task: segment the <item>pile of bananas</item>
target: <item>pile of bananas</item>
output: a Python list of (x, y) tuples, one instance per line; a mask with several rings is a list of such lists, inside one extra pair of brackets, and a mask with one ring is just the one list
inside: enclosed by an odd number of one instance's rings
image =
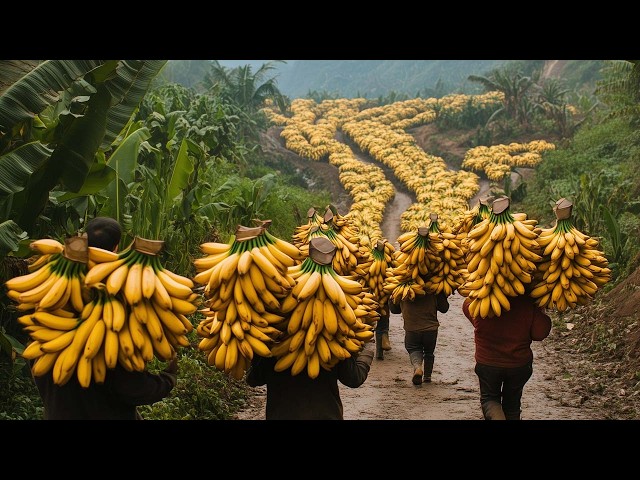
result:
[(282, 302), (296, 284), (287, 270), (304, 258), (302, 252), (295, 246), (270, 234), (263, 222), (263, 226), (252, 228), (239, 226), (235, 236), (230, 244), (210, 242), (202, 244), (199, 248), (207, 255), (194, 261), (198, 274), (193, 278), (197, 283), (205, 285), (204, 294), (207, 299), (203, 311), (205, 318), (197, 327), (197, 333), (202, 338), (198, 347), (207, 354), (208, 363), (238, 379), (242, 378), (254, 355), (271, 357), (269, 346), (282, 332), (277, 326), (286, 319), (282, 314)]
[(493, 201), (490, 215), (475, 226), (469, 233), (467, 260), (468, 277), (466, 282), (457, 290), (463, 295), (473, 299), (469, 306), (470, 313), (475, 317), (485, 318), (500, 315), (503, 310), (507, 311), (511, 308), (508, 298), (525, 294), (525, 285), (532, 282), (537, 263), (542, 260), (536, 240), (538, 233), (535, 228), (537, 221), (526, 219), (526, 214), (511, 214), (509, 210), (509, 200), (506, 196)]
[(536, 283), (530, 295), (536, 299), (539, 306), (556, 310), (560, 312), (588, 303), (599, 288), (610, 280), (611, 271), (608, 267), (608, 262), (603, 253), (598, 248), (598, 241), (582, 233), (574, 227), (570, 218), (558, 218), (554, 227), (547, 229), (543, 229), (537, 239), (541, 249), (543, 258), (536, 273)]
[(429, 270), (429, 274), (425, 281), (424, 287), (426, 292), (432, 294), (438, 294), (443, 291), (447, 297), (455, 291), (464, 283), (467, 272), (466, 268), (465, 255), (461, 247), (457, 235), (451, 232), (451, 228), (445, 227), (441, 230), (438, 223), (438, 216), (432, 213), (429, 228), (429, 233), (436, 233), (441, 240), (443, 249), (439, 252), (439, 262), (432, 262)]
[(372, 294), (364, 291), (360, 283), (337, 274), (331, 265), (331, 258), (319, 263), (313, 258), (313, 245), (320, 245), (324, 252), (335, 251), (335, 247), (324, 238), (312, 239), (311, 255), (300, 265), (289, 268), (289, 273), (295, 280), (295, 285), (288, 297), (283, 300), (282, 312), (288, 314), (285, 335), (271, 348), (271, 352), (277, 359), (274, 369), (279, 372), (291, 369), (291, 375), (297, 375), (305, 370), (310, 378), (315, 378), (319, 375), (321, 367), (329, 371), (339, 362), (360, 351), (366, 342), (374, 336), (372, 324), (380, 317), (377, 311), (378, 305)]
[(359, 281), (365, 288), (368, 287), (373, 294), (380, 307), (380, 315), (388, 315), (388, 304), (389, 294), (385, 291), (384, 287), (387, 281), (387, 275), (391, 272), (394, 265), (394, 259), (395, 249), (392, 244), (385, 239), (379, 239), (371, 250), (372, 261), (365, 276), (360, 278)]

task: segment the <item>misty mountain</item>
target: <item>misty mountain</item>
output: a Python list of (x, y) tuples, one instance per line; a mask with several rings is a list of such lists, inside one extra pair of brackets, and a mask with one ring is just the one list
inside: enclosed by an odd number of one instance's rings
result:
[[(478, 93), (482, 91), (481, 85), (467, 81), (468, 75), (484, 75), (505, 64), (518, 67), (527, 75), (531, 75), (533, 69), (541, 69), (546, 61), (484, 60), (288, 60), (274, 62), (275, 68), (267, 74), (275, 77), (281, 92), (291, 98), (304, 97), (310, 92), (325, 93), (334, 97), (352, 97), (361, 96), (371, 98), (387, 95), (391, 92), (414, 97), (419, 93), (423, 96), (441, 96), (451, 92)], [(547, 61), (553, 68), (547, 73), (564, 79), (571, 88), (587, 85), (592, 89), (602, 65), (601, 61), (570, 60), (566, 61)], [(210, 67), (211, 60), (170, 60), (162, 74), (164, 80), (196, 88)], [(249, 64), (254, 72), (269, 60), (220, 60), (221, 64), (229, 69)]]
[(393, 91), (415, 96), (418, 92), (436, 88), (438, 82), (443, 92), (477, 90), (477, 85), (467, 83), (467, 77), (472, 74), (484, 74), (506, 62), (505, 60), (297, 60), (288, 63), (289, 69), (283, 71), (277, 82), (281, 91), (292, 98), (304, 96), (310, 91), (326, 92), (346, 97), (364, 96), (369, 98), (387, 94)]
[[(275, 63), (276, 68), (270, 73), (277, 76), (278, 85), (283, 94), (293, 98), (306, 96), (310, 91), (325, 92), (337, 96), (349, 97), (362, 96), (372, 98), (392, 92), (403, 93), (413, 97), (420, 91), (424, 93), (426, 89), (434, 89), (438, 84), (443, 93), (454, 91), (477, 91), (479, 87), (475, 85), (470, 85), (466, 80), (469, 74), (483, 74), (504, 63), (502, 60), (300, 60), (289, 60)], [(163, 74), (164, 79), (191, 87), (196, 87), (208, 70), (210, 61), (204, 60), (170, 60)], [(254, 72), (268, 60), (219, 60), (223, 66), (230, 68), (250, 64)]]

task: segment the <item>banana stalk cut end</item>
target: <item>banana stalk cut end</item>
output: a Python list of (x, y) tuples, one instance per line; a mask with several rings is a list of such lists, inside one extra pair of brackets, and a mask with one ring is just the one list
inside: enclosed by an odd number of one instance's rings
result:
[(136, 236), (133, 243), (133, 249), (139, 252), (150, 255), (157, 255), (161, 251), (164, 246), (165, 241), (158, 240), (154, 240), (146, 239)]
[(488, 195), (484, 196), (479, 199), (479, 203), (486, 206), (490, 206), (493, 202), (495, 200), (495, 196), (491, 195)]
[(509, 197), (503, 196), (494, 200), (492, 204), (492, 212), (497, 215), (503, 212), (509, 207), (510, 203)]
[(429, 228), (427, 227), (419, 227), (418, 230), (418, 234), (423, 237), (425, 237), (427, 236), (429, 232)]
[(255, 238), (264, 233), (266, 227), (262, 226), (254, 227), (249, 227), (238, 225), (236, 229), (235, 236), (236, 241), (244, 241), (249, 240)]
[(76, 235), (65, 239), (65, 244), (63, 254), (63, 256), (69, 260), (86, 264), (88, 261), (88, 238), (86, 234)]
[(323, 265), (330, 265), (332, 262), (336, 251), (336, 247), (329, 239), (322, 237), (318, 237), (310, 240), (309, 245), (309, 255), (315, 263)]
[(560, 198), (556, 203), (553, 209), (555, 215), (558, 220), (568, 219), (571, 217), (573, 204), (568, 200), (564, 198)]

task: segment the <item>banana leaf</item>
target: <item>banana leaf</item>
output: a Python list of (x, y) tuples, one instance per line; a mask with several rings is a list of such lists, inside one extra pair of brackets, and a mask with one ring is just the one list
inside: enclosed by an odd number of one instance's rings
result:
[(51, 155), (54, 152), (39, 142), (32, 142), (21, 146), (4, 155), (0, 156), (0, 197), (22, 191), (33, 173), (40, 168), (43, 164)]
[(0, 223), (0, 253), (3, 255), (10, 251), (17, 251), (20, 246), (19, 242), (27, 237), (27, 233), (23, 231), (21, 227), (12, 220), (8, 220)]
[(94, 161), (95, 155), (104, 136), (106, 128), (106, 114), (111, 96), (102, 85), (89, 101), (86, 113), (73, 121), (44, 167), (32, 176), (26, 191), (27, 195), (18, 222), (24, 228), (29, 231), (48, 200), (49, 192), (60, 182), (65, 190), (77, 193), (82, 187)]
[(188, 155), (188, 150), (187, 141), (186, 138), (182, 140), (180, 148), (176, 158), (175, 164), (172, 172), (167, 191), (167, 195), (166, 199), (172, 203), (188, 184), (189, 178), (194, 169), (194, 167)]
[[(4, 91), (0, 98), (0, 130), (5, 132), (10, 130), (14, 125), (32, 118), (50, 105), (57, 102), (60, 97), (60, 93), (66, 89), (76, 80), (82, 77), (102, 64), (103, 60), (48, 60), (39, 65)], [(1, 60), (0, 65), (0, 72), (7, 71), (1, 78), (11, 79), (15, 77), (15, 65), (7, 62), (13, 61)]]
[(114, 78), (105, 81), (105, 85), (112, 97), (111, 107), (108, 113), (106, 125), (106, 133), (100, 148), (103, 150), (107, 150), (129, 120), (149, 88), (151, 82), (164, 66), (168, 60), (122, 60), (116, 69)]
[(123, 219), (123, 208), (128, 190), (127, 185), (134, 181), (135, 170), (137, 165), (141, 142), (142, 143), (150, 138), (150, 131), (146, 128), (140, 128), (133, 132), (121, 143), (108, 160), (107, 164), (115, 173), (115, 181), (110, 182), (106, 189), (106, 194), (110, 200), (99, 214), (113, 217), (121, 223)]

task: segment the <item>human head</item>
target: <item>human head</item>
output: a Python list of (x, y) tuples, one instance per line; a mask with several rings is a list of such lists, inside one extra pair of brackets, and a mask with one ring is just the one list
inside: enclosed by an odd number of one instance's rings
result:
[(122, 230), (120, 225), (115, 219), (108, 217), (95, 217), (88, 222), (86, 226), (86, 231), (88, 238), (88, 244), (89, 246), (101, 248), (107, 250), (114, 251), (118, 247), (121, 237)]

